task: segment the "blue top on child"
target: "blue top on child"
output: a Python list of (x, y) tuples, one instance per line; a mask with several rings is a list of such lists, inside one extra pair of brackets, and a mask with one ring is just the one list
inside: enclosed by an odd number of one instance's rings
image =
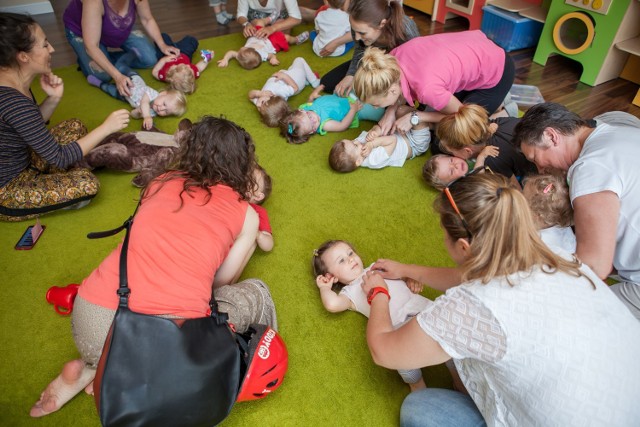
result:
[[(324, 129), (324, 125), (327, 121), (332, 120), (340, 121), (346, 116), (350, 109), (351, 99), (340, 97), (334, 94), (320, 96), (311, 103), (302, 104), (298, 109), (315, 112), (320, 118), (320, 123), (317, 129), (317, 134), (324, 135), (327, 133)], [(356, 114), (349, 128), (355, 128), (359, 127), (359, 114)]]

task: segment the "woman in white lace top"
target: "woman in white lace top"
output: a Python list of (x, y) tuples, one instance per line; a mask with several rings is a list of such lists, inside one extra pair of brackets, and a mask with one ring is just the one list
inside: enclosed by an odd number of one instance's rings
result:
[[(640, 323), (591, 270), (567, 253), (555, 254), (539, 239), (525, 198), (500, 175), (480, 174), (460, 179), (446, 188), (436, 205), (444, 232), (447, 249), (458, 268), (434, 268), (403, 264), (388, 260), (379, 260), (365, 277), (363, 288), (370, 296), (371, 309), (366, 338), (376, 364), (395, 369), (411, 369), (453, 361), (464, 387), (459, 391), (430, 388), (409, 394), (401, 409), (401, 425), (464, 426), (468, 425), (511, 426), (526, 425), (567, 426), (636, 425), (640, 419), (640, 406), (636, 403), (640, 382), (640, 370), (636, 368), (640, 355)], [(402, 328), (393, 330), (389, 316), (389, 305), (383, 278), (410, 278), (447, 292)]]

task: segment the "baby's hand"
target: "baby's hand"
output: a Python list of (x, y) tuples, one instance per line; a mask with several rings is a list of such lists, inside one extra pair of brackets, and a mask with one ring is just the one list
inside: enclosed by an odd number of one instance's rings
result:
[(368, 157), (374, 147), (372, 141), (368, 141), (364, 144), (362, 144), (361, 152), (364, 157)]
[(333, 280), (329, 278), (324, 275), (318, 275), (316, 279), (316, 283), (318, 288), (321, 289), (326, 288), (330, 289), (333, 285)]
[(143, 120), (143, 128), (146, 130), (150, 130), (153, 126), (153, 121), (152, 117), (145, 117)]
[(488, 145), (483, 149), (479, 155), (479, 156), (490, 157), (496, 157), (499, 153), (499, 147), (490, 145)]
[(479, 154), (476, 160), (476, 164), (475, 166), (476, 168), (483, 167), (485, 161), (487, 157), (495, 157), (500, 154), (499, 153), (499, 148), (495, 146), (489, 145), (487, 145)]
[(272, 66), (276, 66), (280, 64), (280, 62), (275, 55), (274, 55), (269, 58), (269, 62)]
[(380, 126), (376, 125), (374, 125), (368, 132), (366, 137), (365, 140), (367, 141), (371, 141), (381, 135), (381, 130)]
[(359, 111), (362, 109), (363, 105), (361, 101), (359, 99), (351, 104), (350, 108), (357, 110), (355, 111)]
[(423, 291), (424, 286), (425, 285), (413, 279), (407, 278), (405, 281), (407, 286), (411, 291), (413, 293), (418, 294)]
[(222, 59), (217, 61), (218, 68), (219, 67), (227, 67), (229, 62), (228, 59), (224, 59), (224, 58)]

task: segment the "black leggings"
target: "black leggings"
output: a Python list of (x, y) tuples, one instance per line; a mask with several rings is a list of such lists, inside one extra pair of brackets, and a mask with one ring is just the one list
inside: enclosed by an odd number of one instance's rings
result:
[(468, 91), (463, 91), (453, 94), (461, 103), (473, 104), (477, 104), (485, 108), (491, 114), (496, 112), (504, 100), (507, 94), (510, 90), (514, 82), (515, 74), (515, 66), (513, 61), (509, 54), (505, 52), (505, 61), (503, 74), (501, 79), (495, 87)]
[(335, 88), (346, 75), (348, 70), (352, 60), (350, 60), (340, 65), (339, 65), (324, 75), (322, 77), (320, 82), (324, 87), (324, 91), (327, 93), (334, 93)]

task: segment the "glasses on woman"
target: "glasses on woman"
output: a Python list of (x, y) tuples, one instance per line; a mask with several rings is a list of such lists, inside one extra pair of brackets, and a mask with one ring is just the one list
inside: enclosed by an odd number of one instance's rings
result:
[(450, 191), (452, 187), (463, 179), (476, 174), (486, 171), (493, 174), (492, 170), (488, 166), (484, 166), (475, 169), (461, 177), (458, 178), (449, 183), (444, 189), (443, 191), (447, 198), (451, 206), (459, 218), (467, 234), (469, 241), (471, 241), (472, 237), (468, 224), (459, 209)]

